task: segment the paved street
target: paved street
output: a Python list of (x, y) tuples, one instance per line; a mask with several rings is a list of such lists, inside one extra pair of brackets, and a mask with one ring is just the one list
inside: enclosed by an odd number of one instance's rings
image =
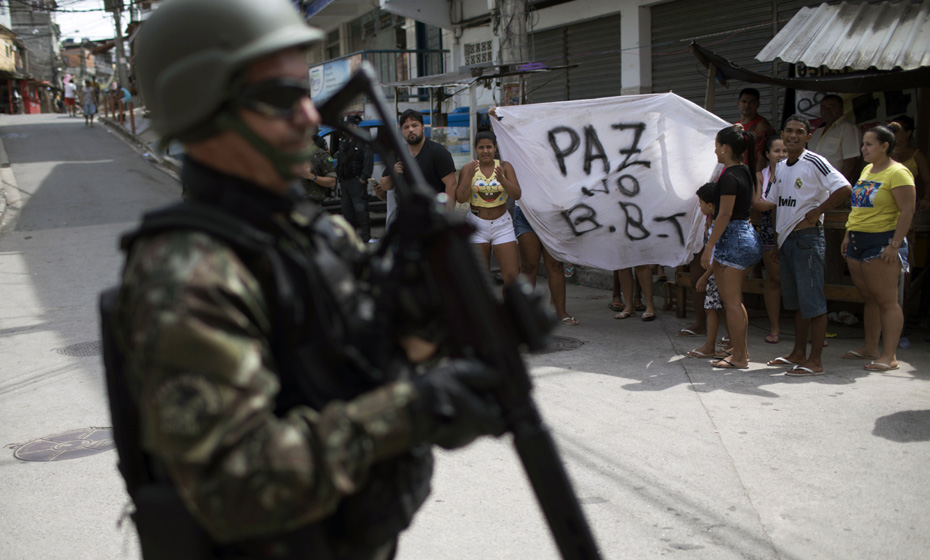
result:
[[(568, 309), (582, 324), (555, 328), (561, 346), (579, 348), (529, 356), (539, 405), (554, 433), (605, 558), (762, 559), (924, 559), (930, 549), (930, 348), (927, 330), (909, 332), (911, 347), (899, 351), (900, 371), (868, 375), (861, 361), (840, 360), (842, 351), (853, 347), (862, 327), (829, 326), (837, 334), (823, 354), (828, 375), (810, 379), (787, 378), (763, 361), (790, 351), (790, 320), (778, 346), (763, 343), (765, 319), (750, 320), (751, 370), (731, 372), (713, 371), (706, 361), (681, 357), (701, 340), (674, 336), (687, 323), (664, 311), (656, 322), (616, 321), (607, 307), (610, 291), (569, 284)], [(84, 428), (110, 426), (99, 352), (95, 296), (116, 281), (121, 263), (116, 245), (119, 233), (130, 228), (143, 209), (179, 198), (180, 186), (109, 128), (58, 115), (0, 116), (0, 138), (11, 165), (0, 170), (9, 205), (0, 233), (0, 442), (6, 446)], [(69, 460), (22, 462), (11, 448), (0, 450), (0, 559), (138, 559), (130, 523), (117, 526), (127, 502), (113, 450)], [(440, 452), (432, 496), (400, 543), (399, 559), (554, 559), (558, 556), (507, 437), (454, 452)]]

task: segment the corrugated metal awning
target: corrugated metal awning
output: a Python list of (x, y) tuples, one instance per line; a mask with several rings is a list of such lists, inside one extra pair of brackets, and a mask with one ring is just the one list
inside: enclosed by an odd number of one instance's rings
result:
[(755, 58), (762, 62), (778, 59), (790, 63), (802, 63), (810, 67), (824, 66), (834, 70), (866, 70), (873, 67), (879, 70), (912, 70), (923, 67), (930, 67), (930, 0), (924, 0), (917, 4), (907, 1), (874, 4), (858, 3), (822, 4), (815, 8), (803, 7)]

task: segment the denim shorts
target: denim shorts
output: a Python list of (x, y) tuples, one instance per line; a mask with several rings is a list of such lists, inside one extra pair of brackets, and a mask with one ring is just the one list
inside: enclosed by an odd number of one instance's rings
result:
[[(874, 233), (849, 231), (849, 242), (845, 256), (849, 259), (861, 262), (866, 262), (878, 258), (893, 238), (894, 234), (894, 230)], [(909, 250), (906, 238), (898, 250), (899, 260), (906, 273), (909, 269), (908, 258)]]
[(514, 206), (513, 213), (513, 224), (516, 238), (525, 233), (534, 232), (524, 214), (519, 206)]
[(475, 229), (470, 238), (471, 244), (480, 244), (489, 243), (492, 245), (497, 245), (512, 242), (516, 242), (516, 237), (514, 233), (513, 221), (509, 212), (505, 212), (501, 217), (493, 220), (488, 220), (480, 218), (471, 212), (466, 215), (466, 222)]
[(824, 290), (824, 273), (825, 241), (822, 227), (811, 227), (791, 232), (785, 240), (779, 252), (782, 301), (786, 310), (800, 310), (802, 317), (808, 319), (827, 313), (827, 306)]
[(747, 220), (735, 220), (729, 222), (713, 249), (713, 261), (725, 266), (743, 270), (753, 266), (761, 260), (763, 253), (763, 247), (759, 235)]

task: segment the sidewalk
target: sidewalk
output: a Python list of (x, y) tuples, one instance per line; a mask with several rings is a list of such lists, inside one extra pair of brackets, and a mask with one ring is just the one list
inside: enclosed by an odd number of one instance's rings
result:
[(135, 125), (135, 133), (133, 133), (129, 111), (125, 111), (125, 118), (123, 124), (119, 122), (118, 116), (105, 116), (102, 111), (98, 113), (98, 121), (123, 136), (143, 150), (143, 156), (169, 168), (176, 173), (180, 173), (181, 161), (177, 156), (181, 153), (179, 146), (173, 144), (169, 149), (169, 154), (162, 153), (158, 145), (160, 138), (151, 128), (149, 119), (145, 117), (146, 109), (142, 107), (136, 107), (132, 109)]

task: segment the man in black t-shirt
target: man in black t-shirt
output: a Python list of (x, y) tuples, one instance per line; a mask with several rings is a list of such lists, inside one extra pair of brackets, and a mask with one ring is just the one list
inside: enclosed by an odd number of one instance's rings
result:
[[(400, 116), (399, 123), (401, 132), (408, 144), (409, 153), (415, 158), (426, 181), (438, 193), (443, 193), (447, 194), (446, 205), (446, 212), (455, 207), (455, 190), (457, 185), (454, 162), (449, 151), (441, 145), (425, 138), (422, 114), (409, 108)], [(393, 179), (390, 174), (391, 168), (387, 166), (382, 175), (381, 190), (389, 191), (394, 188)], [(410, 178), (405, 172), (403, 164), (399, 160), (393, 167), (395, 172), (403, 176), (405, 180), (409, 182)]]

